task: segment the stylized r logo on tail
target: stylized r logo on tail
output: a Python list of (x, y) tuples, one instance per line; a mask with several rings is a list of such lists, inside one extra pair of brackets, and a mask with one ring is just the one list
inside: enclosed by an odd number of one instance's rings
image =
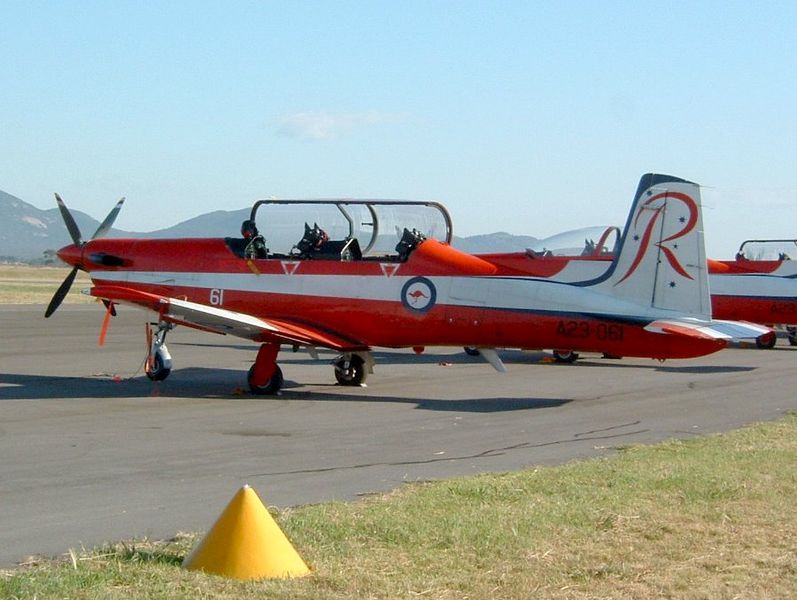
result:
[(682, 216), (679, 220), (683, 223), (683, 227), (675, 233), (653, 244), (662, 251), (668, 262), (677, 273), (689, 279), (694, 279), (685, 269), (676, 255), (678, 243), (665, 245), (689, 234), (694, 228), (698, 220), (698, 205), (692, 197), (682, 192), (668, 191), (653, 195), (640, 206), (633, 222), (634, 231), (639, 230), (639, 222), (645, 212), (652, 213), (641, 237), (636, 233), (632, 239), (641, 241), (635, 257), (625, 273), (615, 284), (615, 286), (629, 278), (635, 271), (645, 256), (650, 244), (656, 224), (667, 209), (668, 200), (673, 199), (680, 201), (685, 205), (688, 211), (688, 218)]

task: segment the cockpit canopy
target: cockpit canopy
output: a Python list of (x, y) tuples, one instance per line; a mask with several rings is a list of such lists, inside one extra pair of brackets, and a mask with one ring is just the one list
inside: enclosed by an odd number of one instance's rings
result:
[(742, 243), (737, 254), (737, 259), (754, 260), (759, 261), (766, 260), (779, 261), (797, 258), (797, 239), (774, 239), (772, 240), (747, 240)]
[(595, 226), (563, 232), (547, 238), (539, 240), (527, 249), (528, 253), (538, 256), (559, 256), (572, 257), (577, 256), (610, 257), (615, 254), (620, 235), (620, 229), (614, 226)]
[(356, 240), (363, 257), (397, 254), (396, 246), (402, 239), (406, 230), (449, 244), (453, 235), (450, 215), (443, 205), (436, 202), (414, 201), (333, 199), (327, 200), (282, 200), (271, 199), (257, 201), (252, 208), (250, 219), (255, 221), (260, 232), (266, 238), (270, 253), (289, 255), (304, 233), (305, 223), (318, 226), (327, 235), (329, 240)]

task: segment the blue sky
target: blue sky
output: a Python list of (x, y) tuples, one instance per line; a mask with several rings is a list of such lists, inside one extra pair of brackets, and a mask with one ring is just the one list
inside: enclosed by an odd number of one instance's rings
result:
[(243, 208), (262, 197), (367, 197), (439, 200), (450, 209), (459, 236), (500, 231), (544, 237), (575, 227), (623, 223), (640, 174), (650, 171), (669, 173), (702, 183), (708, 254), (725, 259), (747, 237), (797, 237), (797, 3), (789, 2), (246, 2), (38, 2), (6, 0), (0, 3), (0, 189), (42, 208), (54, 206), (52, 193), (57, 190), (70, 206), (102, 219), (121, 195), (128, 199), (116, 225), (138, 231), (158, 229), (211, 210)]

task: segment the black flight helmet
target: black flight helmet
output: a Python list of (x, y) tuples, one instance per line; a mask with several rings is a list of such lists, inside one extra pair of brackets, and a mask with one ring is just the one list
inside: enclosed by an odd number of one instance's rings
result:
[(246, 220), (242, 223), (241, 230), (242, 235), (245, 239), (249, 239), (259, 234), (254, 220)]

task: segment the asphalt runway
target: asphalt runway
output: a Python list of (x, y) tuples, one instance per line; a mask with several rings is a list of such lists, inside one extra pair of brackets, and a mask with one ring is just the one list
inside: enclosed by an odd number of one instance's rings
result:
[(640, 359), (609, 360), (590, 355), (575, 365), (550, 364), (542, 353), (503, 351), (509, 372), (501, 375), (480, 359), (456, 349), (433, 349), (419, 356), (409, 351), (376, 351), (377, 367), (365, 388), (335, 386), (329, 353), (316, 362), (304, 352), (279, 354), (287, 385), (279, 397), (254, 397), (245, 392), (245, 374), (255, 356), (255, 344), (178, 327), (167, 340), (175, 365), (165, 382), (152, 383), (142, 374), (147, 313), (124, 307), (112, 321), (106, 346), (96, 346), (103, 313), (101, 306), (64, 306), (49, 320), (43, 318), (44, 306), (0, 306), (0, 565), (8, 566), (35, 554), (60, 555), (71, 549), (131, 538), (168, 538), (180, 531), (207, 530), (242, 483), (253, 485), (265, 503), (282, 507), (334, 499), (349, 500), (421, 480), (516, 469), (608, 454), (617, 446), (704, 435), (778, 417), (797, 407), (793, 373), (797, 355), (782, 339), (774, 350), (732, 349), (701, 359), (662, 363)]

